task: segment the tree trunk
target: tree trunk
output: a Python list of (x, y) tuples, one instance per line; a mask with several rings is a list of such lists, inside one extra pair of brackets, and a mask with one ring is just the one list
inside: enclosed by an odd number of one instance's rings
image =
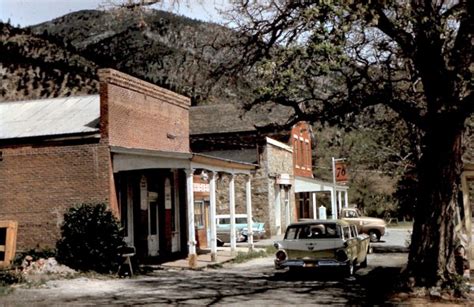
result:
[(454, 230), (456, 218), (456, 207), (458, 203), (458, 193), (460, 189), (460, 179), (462, 167), (462, 151), (461, 142), (463, 129), (457, 122), (434, 123), (424, 136), (421, 151), (422, 155), (418, 166), (419, 182), (418, 199), (415, 209), (415, 215), (408, 267), (408, 275), (415, 277), (416, 285), (429, 287), (434, 286), (440, 286), (446, 281), (450, 279), (450, 273), (453, 273), (454, 250), (457, 244), (456, 235)]

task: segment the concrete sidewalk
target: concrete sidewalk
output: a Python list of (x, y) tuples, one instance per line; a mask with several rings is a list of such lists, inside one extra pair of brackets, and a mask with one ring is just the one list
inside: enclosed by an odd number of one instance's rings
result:
[[(167, 269), (172, 269), (170, 268), (178, 269), (202, 269), (225, 263), (231, 261), (236, 258), (239, 253), (248, 253), (249, 250), (248, 247), (238, 246), (233, 254), (230, 247), (225, 246), (217, 248), (216, 260), (214, 263), (211, 259), (211, 254), (210, 249), (205, 249), (198, 252), (197, 259), (197, 264), (195, 267), (191, 268), (189, 262), (187, 258), (168, 262), (160, 264), (160, 267)], [(262, 249), (255, 247), (255, 252)]]

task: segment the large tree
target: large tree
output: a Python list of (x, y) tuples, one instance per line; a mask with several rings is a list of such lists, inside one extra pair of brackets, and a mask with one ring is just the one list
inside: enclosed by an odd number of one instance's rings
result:
[(450, 277), (456, 239), (454, 224), (462, 164), (462, 138), (466, 121), (474, 111), (472, 87), (473, 55), (474, 0), (447, 1), (440, 0), (348, 1), (300, 1), (278, 0), (256, 1), (234, 1), (234, 9), (228, 16), (232, 19), (229, 25), (234, 26), (242, 36), (228, 45), (233, 55), (227, 64), (218, 66), (219, 73), (233, 74), (240, 71), (249, 75), (258, 87), (258, 98), (252, 104), (269, 101), (291, 106), (295, 111), (288, 124), (301, 120), (312, 121), (347, 122), (362, 110), (380, 105), (390, 108), (405, 124), (404, 129), (422, 137), (413, 140), (419, 153), (416, 166), (418, 180), (414, 227), (407, 271), (416, 278), (416, 285), (429, 286), (440, 285)]

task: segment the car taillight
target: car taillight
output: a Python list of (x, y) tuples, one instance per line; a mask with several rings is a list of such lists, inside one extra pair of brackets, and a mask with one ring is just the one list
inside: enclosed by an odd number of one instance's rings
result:
[(278, 251), (276, 254), (276, 258), (280, 261), (282, 261), (286, 259), (286, 253), (282, 251)]

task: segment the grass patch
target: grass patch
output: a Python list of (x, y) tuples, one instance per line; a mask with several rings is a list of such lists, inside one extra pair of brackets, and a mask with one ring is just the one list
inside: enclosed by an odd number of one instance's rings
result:
[(0, 270), (0, 296), (3, 296), (8, 294), (12, 292), (13, 290), (14, 289), (10, 286), (12, 285), (17, 284), (24, 282), (24, 280), (21, 274), (21, 273), (11, 270)]
[(13, 288), (12, 287), (8, 285), (0, 284), (0, 297), (3, 296), (7, 295), (13, 291)]

